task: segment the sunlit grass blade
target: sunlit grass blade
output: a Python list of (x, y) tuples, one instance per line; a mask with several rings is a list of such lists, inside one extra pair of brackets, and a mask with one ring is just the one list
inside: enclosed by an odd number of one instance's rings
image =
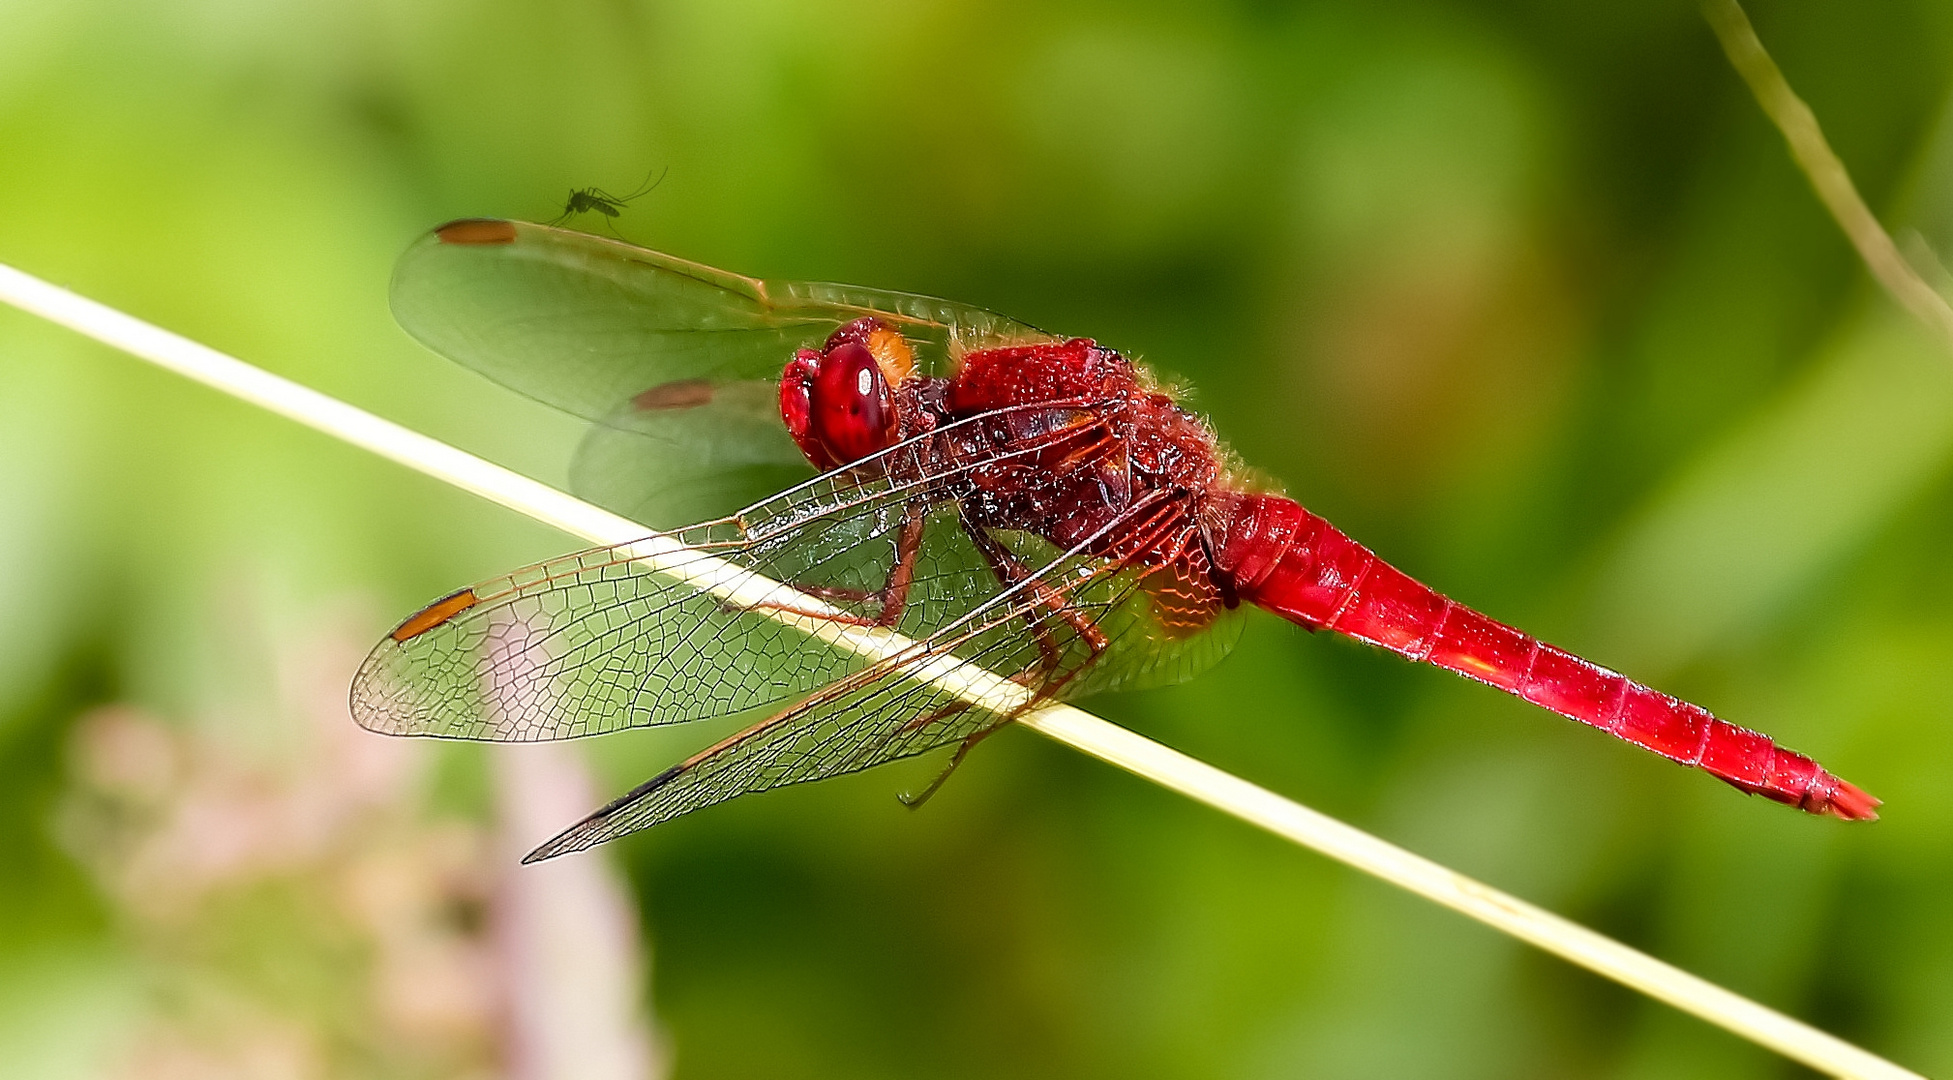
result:
[(1730, 61), (1752, 91), (1763, 111), (1784, 136), (1794, 159), (1877, 281), (1906, 309), (1953, 345), (1953, 307), (1919, 276), (1860, 195), (1843, 164), (1826, 139), (1812, 109), (1796, 94), (1762, 43), (1737, 0), (1704, 0), (1703, 10)]
[[(1849, 1043), (1344, 823), (1070, 706), (1053, 705), (1028, 714), (1019, 723), (1059, 742), (1405, 889), (1830, 1075), (1871, 1080), (1920, 1079), (1914, 1074)], [(7, 266), (0, 264), (0, 300), (527, 515), (597, 545), (638, 544), (633, 554), (653, 568), (690, 580), (701, 589), (751, 607), (781, 585), (660, 538), (644, 539), (644, 527), (521, 475)], [(1024, 687), (979, 668), (944, 656), (916, 676), (985, 707), (1007, 712), (1026, 692)], [(911, 644), (897, 635), (781, 612), (777, 616), (834, 645), (873, 657), (892, 655)]]

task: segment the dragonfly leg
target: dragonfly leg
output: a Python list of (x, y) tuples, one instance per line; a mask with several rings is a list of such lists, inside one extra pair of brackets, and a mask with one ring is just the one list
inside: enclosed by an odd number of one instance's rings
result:
[[(1060, 675), (1057, 670), (1063, 665), (1062, 654), (1051, 640), (1042, 616), (1033, 611), (1023, 613), (1043, 653), (1039, 685), (1046, 693), (1053, 693), (1089, 666), (1110, 645), (1106, 638), (1075, 608), (1054, 592), (1044, 588), (1039, 601), (1073, 625), (1087, 645), (1090, 653)], [(991, 723), (963, 739), (947, 764), (921, 792), (897, 796), (909, 809), (918, 809), (939, 791), (976, 745), (1011, 723), (1022, 709)], [(959, 702), (916, 718), (904, 726), (905, 731), (915, 730), (960, 714), (972, 707), (967, 702)], [(993, 563), (992, 568), (1007, 585), (1014, 584), (1006, 575), (1015, 562), (1007, 558)], [(1027, 681), (1022, 674), (1016, 681)]]
[(921, 546), (928, 507), (922, 500), (911, 500), (905, 508), (903, 520), (896, 537), (896, 558), (880, 595), (880, 610), (877, 621), (882, 627), (893, 627), (899, 623), (905, 609)]
[[(983, 525), (960, 511), (960, 522), (1000, 583), (1007, 589), (1023, 586), (1036, 603), (1022, 612), (1042, 655), (1037, 678), (1032, 680), (1028, 671), (1012, 677), (1038, 691), (1032, 702), (965, 736), (943, 770), (921, 792), (898, 797), (910, 809), (919, 808), (940, 789), (977, 744), (1004, 727), (1037, 702), (1053, 696), (1079, 674), (1087, 670), (1110, 645), (1110, 641), (1087, 614), (1057, 590), (1034, 577), (1021, 561)], [(1052, 638), (1052, 628), (1045, 620), (1052, 614), (1069, 624), (1088, 651), (1066, 670), (1062, 650)], [(903, 732), (910, 732), (961, 714), (972, 707), (966, 702), (957, 702), (917, 717), (904, 725)], [(1189, 529), (1170, 551), (1169, 562), (1181, 556), (1196, 535)]]
[[(909, 809), (918, 809), (937, 793), (976, 745), (1011, 722), (1006, 718), (989, 725), (968, 736), (960, 743), (947, 764), (923, 790), (917, 793), (897, 795), (899, 800)], [(911, 723), (910, 727), (919, 727), (966, 711), (970, 706), (964, 702), (938, 711)]]
[[(1043, 582), (1031, 581), (1027, 587), (1037, 604), (1022, 613), (1040, 649), (1043, 674), (1048, 678), (1062, 664), (1062, 653), (1052, 638), (1051, 629), (1036, 607), (1043, 607), (1068, 622), (1090, 651), (1087, 663), (1096, 658), (1109, 644), (1103, 633), (1080, 611)], [(963, 515), (962, 524), (997, 579), (1007, 589), (1018, 586), (1029, 578), (1029, 572), (1015, 556), (982, 525)]]
[(816, 611), (791, 604), (769, 601), (749, 606), (743, 610), (772, 610), (864, 627), (894, 628), (906, 610), (908, 594), (913, 582), (926, 520), (927, 504), (919, 500), (908, 503), (895, 539), (896, 556), (882, 588), (876, 591), (836, 586), (797, 585), (793, 590), (814, 599), (850, 603), (875, 603), (878, 611), (872, 616)]
[[(1022, 613), (1041, 653), (1039, 687), (1050, 694), (1088, 668), (1111, 644), (1089, 616), (1048, 585), (1034, 579), (1013, 553), (984, 527), (964, 514), (961, 518), (963, 526), (1001, 584), (1007, 589), (1024, 585), (1036, 602)], [(1003, 717), (964, 738), (942, 771), (919, 793), (899, 795), (900, 801), (912, 810), (920, 807), (938, 792), (975, 746), (1014, 720), (1015, 714)], [(1089, 652), (1063, 674), (1063, 652), (1055, 641), (1040, 607), (1068, 623)], [(972, 706), (961, 701), (921, 716), (905, 724), (904, 731), (915, 730), (963, 713)], [(1014, 678), (1021, 682), (1028, 681), (1022, 673)]]

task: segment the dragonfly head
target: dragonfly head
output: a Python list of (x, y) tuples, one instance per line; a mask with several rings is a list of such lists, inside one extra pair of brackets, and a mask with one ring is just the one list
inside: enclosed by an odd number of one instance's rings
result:
[(914, 354), (898, 332), (873, 318), (862, 318), (836, 329), (820, 350), (800, 349), (783, 372), (780, 395), (782, 419), (801, 450), (816, 467), (825, 470), (852, 463), (896, 444), (902, 426), (894, 388), (914, 375)]

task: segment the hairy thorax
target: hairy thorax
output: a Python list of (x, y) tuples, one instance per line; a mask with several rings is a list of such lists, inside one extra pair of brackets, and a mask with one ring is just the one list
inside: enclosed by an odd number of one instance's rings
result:
[(970, 476), (985, 525), (1034, 531), (1067, 548), (1082, 544), (1095, 553), (1108, 554), (1118, 543), (1106, 530), (1138, 504), (1173, 502), (1196, 507), (1221, 477), (1215, 434), (1199, 418), (1183, 410), (1120, 354), (1084, 338), (1059, 345), (996, 348), (969, 353), (942, 393), (945, 420), (988, 414), (966, 438), (984, 443), (961, 449), (987, 458)]

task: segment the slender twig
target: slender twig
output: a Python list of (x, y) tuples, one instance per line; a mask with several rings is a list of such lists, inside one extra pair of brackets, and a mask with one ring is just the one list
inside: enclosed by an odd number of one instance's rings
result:
[[(1915, 1075), (1846, 1042), (1355, 828), (1070, 706), (1052, 704), (1019, 721), (1037, 732), (1454, 910), (1821, 1071), (1840, 1077), (1919, 1080)], [(633, 557), (715, 593), (748, 601), (782, 585), (656, 537), (646, 541), (642, 526), (472, 455), (1, 264), (0, 299), (181, 374), (422, 472), (597, 544), (633, 544)], [(985, 707), (1006, 708), (1024, 693), (1022, 686), (946, 656), (915, 675)], [(886, 657), (914, 644), (898, 635), (778, 612), (778, 617), (835, 645), (873, 657)]]
[(1919, 276), (1863, 200), (1843, 164), (1828, 143), (1812, 110), (1791, 88), (1777, 64), (1763, 46), (1737, 0), (1704, 0), (1703, 9), (1729, 60), (1747, 84), (1764, 112), (1781, 132), (1794, 158), (1822, 202), (1856, 249), (1873, 277), (1907, 310), (1953, 345), (1953, 307)]

